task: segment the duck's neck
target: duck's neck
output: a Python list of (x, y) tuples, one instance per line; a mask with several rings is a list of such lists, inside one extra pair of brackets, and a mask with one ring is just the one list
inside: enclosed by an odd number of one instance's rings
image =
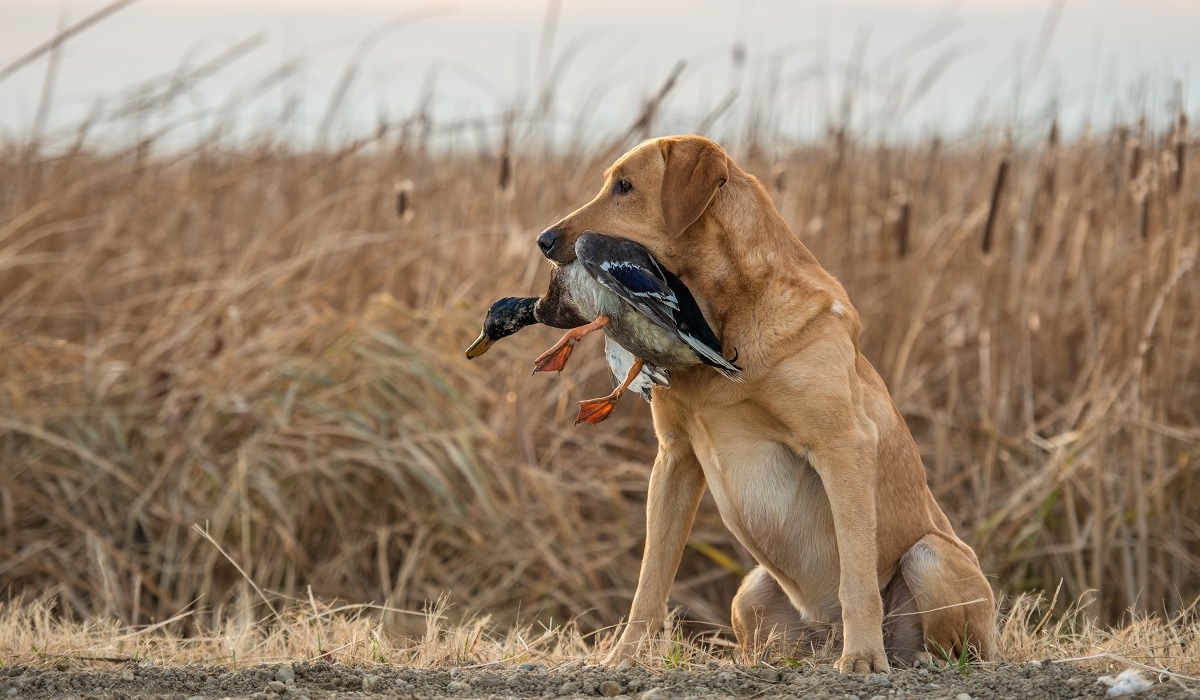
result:
[[(529, 326), (537, 323), (534, 312), (535, 306), (538, 300), (537, 296), (527, 298), (506, 298), (496, 302), (493, 311), (489, 313), (490, 332), (495, 341), (512, 335)], [(487, 324), (485, 326), (485, 333), (489, 332)], [(497, 315), (492, 318), (492, 312)]]
[(528, 326), (537, 324), (538, 322), (535, 317), (535, 307), (540, 298), (537, 297), (520, 298), (515, 307), (515, 312), (513, 316), (513, 320), (517, 331)]

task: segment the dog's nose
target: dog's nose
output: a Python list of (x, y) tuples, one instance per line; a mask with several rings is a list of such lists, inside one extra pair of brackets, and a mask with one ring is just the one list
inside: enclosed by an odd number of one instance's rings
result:
[(537, 243), (544, 256), (549, 256), (557, 241), (557, 231), (553, 227), (542, 232), (537, 239)]

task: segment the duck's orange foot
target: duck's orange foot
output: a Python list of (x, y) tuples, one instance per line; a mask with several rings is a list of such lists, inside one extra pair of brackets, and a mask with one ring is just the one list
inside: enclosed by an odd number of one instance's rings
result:
[(579, 402), (579, 406), (578, 415), (574, 425), (581, 423), (597, 424), (607, 419), (616, 405), (619, 398), (610, 396), (605, 398), (587, 400)]
[(569, 342), (561, 343), (556, 345), (540, 355), (534, 362), (534, 373), (541, 372), (560, 372), (564, 369), (571, 354), (576, 341), (572, 340)]
[(600, 315), (593, 321), (583, 326), (568, 330), (556, 344), (542, 354), (534, 361), (535, 367), (534, 372), (562, 371), (575, 345), (585, 336), (606, 326), (610, 320), (608, 316)]

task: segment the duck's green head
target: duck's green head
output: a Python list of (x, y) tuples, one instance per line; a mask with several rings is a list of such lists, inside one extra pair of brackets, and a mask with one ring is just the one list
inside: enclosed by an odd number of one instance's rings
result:
[(467, 359), (473, 359), (482, 355), (496, 342), (517, 332), (527, 326), (537, 323), (534, 317), (534, 308), (538, 299), (537, 297), (522, 298), (516, 297), (507, 297), (495, 301), (488, 310), (480, 335), (466, 351)]

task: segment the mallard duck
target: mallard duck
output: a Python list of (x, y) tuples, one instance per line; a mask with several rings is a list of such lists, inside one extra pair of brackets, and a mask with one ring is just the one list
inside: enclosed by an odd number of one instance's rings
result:
[[(493, 302), (488, 311), (480, 334), (466, 351), (467, 359), (474, 359), (486, 353), (494, 343), (531, 325), (542, 324), (560, 328), (569, 328), (586, 325), (586, 320), (565, 293), (565, 280), (557, 267), (547, 293), (541, 297), (506, 297)], [(669, 386), (669, 373), (648, 363), (643, 363), (641, 370), (628, 388), (642, 395), (648, 403), (651, 399), (653, 386)], [(605, 351), (606, 359), (617, 386), (626, 378), (636, 359), (630, 352), (606, 337)]]
[(576, 260), (556, 269), (556, 277), (561, 273), (570, 299), (583, 315), (594, 320), (568, 331), (562, 339), (535, 360), (535, 371), (562, 371), (576, 343), (589, 333), (603, 329), (607, 337), (635, 358), (617, 389), (607, 397), (580, 402), (578, 422), (597, 423), (605, 419), (647, 364), (666, 372), (705, 363), (732, 379), (740, 379), (741, 368), (723, 355), (720, 341), (708, 323), (690, 291), (678, 277), (662, 267), (644, 247), (631, 241), (590, 232), (580, 236), (575, 245)]

